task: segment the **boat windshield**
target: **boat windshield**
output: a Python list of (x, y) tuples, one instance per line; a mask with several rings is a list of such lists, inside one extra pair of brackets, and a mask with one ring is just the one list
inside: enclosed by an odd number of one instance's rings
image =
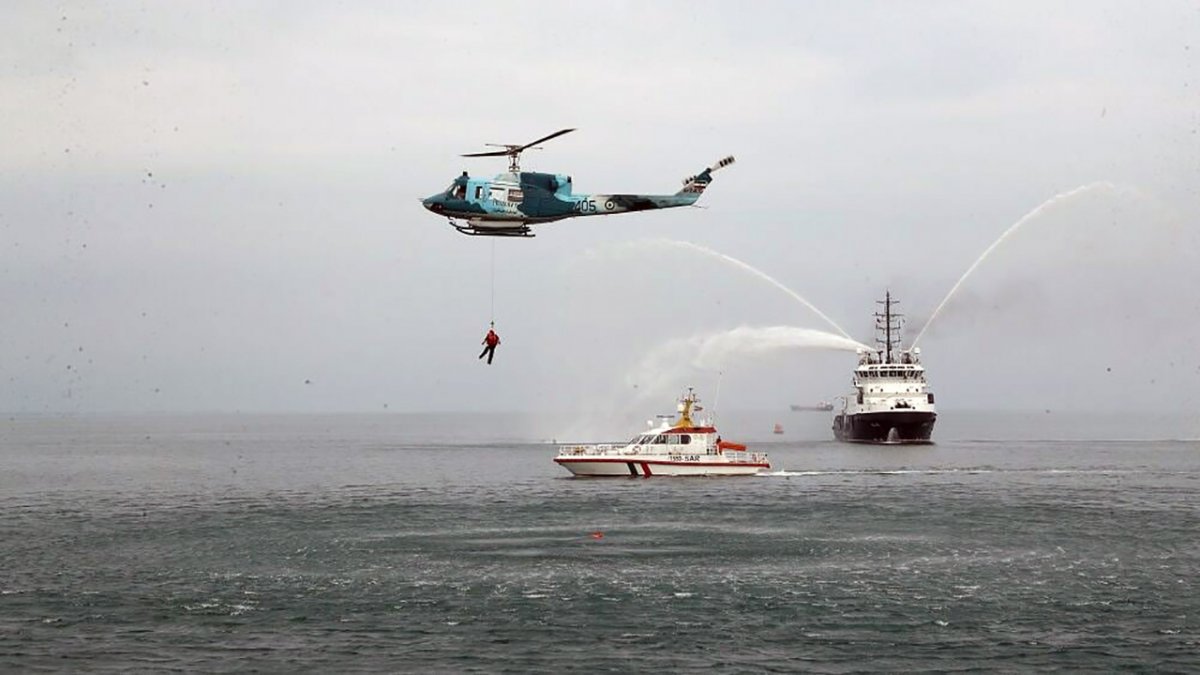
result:
[(667, 442), (667, 437), (660, 434), (642, 434), (634, 437), (629, 443), (631, 445), (666, 444)]

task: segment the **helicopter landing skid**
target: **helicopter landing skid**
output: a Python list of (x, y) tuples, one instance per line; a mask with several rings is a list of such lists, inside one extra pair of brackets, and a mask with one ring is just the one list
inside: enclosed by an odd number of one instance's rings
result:
[(459, 232), (466, 235), (473, 236), (510, 237), (516, 237), (533, 238), (535, 235), (527, 225), (521, 225), (516, 227), (508, 228), (480, 229), (470, 224), (464, 225), (452, 219), (449, 222), (451, 226)]

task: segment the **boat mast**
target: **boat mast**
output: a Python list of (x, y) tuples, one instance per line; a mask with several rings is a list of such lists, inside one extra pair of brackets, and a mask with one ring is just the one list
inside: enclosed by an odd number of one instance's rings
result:
[[(900, 338), (900, 325), (903, 315), (891, 313), (891, 306), (894, 302), (890, 295), (890, 289), (885, 294), (885, 300), (876, 302), (885, 306), (882, 314), (876, 312), (876, 331), (883, 331), (883, 339), (876, 338), (877, 343), (881, 342), (884, 348), (886, 357), (883, 363), (888, 364), (893, 362), (892, 353), (894, 349), (898, 349)], [(896, 337), (891, 337), (895, 331)]]
[(690, 415), (694, 405), (699, 399), (693, 394), (693, 389), (689, 387), (688, 392), (680, 401), (679, 409), (680, 417), (673, 425), (677, 427), (685, 427), (690, 428), (695, 426)]
[(886, 363), (892, 363), (891, 352), (891, 319), (890, 308), (891, 304), (890, 289), (885, 292), (885, 334), (887, 354), (887, 358)]

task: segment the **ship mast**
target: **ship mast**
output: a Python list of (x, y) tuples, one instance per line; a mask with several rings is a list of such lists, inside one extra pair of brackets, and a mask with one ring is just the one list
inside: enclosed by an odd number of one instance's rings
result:
[[(885, 294), (885, 300), (876, 303), (883, 305), (883, 313), (875, 312), (877, 336), (875, 341), (883, 347), (886, 355), (884, 363), (889, 364), (893, 362), (892, 354), (894, 350), (898, 350), (900, 341), (900, 331), (903, 315), (891, 311), (892, 304), (899, 302), (892, 300), (889, 289)], [(881, 330), (883, 334), (882, 341), (878, 334)]]

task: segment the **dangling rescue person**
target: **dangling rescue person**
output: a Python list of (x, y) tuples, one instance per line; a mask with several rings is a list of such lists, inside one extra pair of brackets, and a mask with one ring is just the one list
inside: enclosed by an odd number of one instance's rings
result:
[(494, 330), (494, 322), (491, 322), (491, 327), (481, 344), (486, 345), (478, 358), (482, 359), (486, 354), (488, 365), (492, 363), (496, 346), (500, 344), (500, 339)]

